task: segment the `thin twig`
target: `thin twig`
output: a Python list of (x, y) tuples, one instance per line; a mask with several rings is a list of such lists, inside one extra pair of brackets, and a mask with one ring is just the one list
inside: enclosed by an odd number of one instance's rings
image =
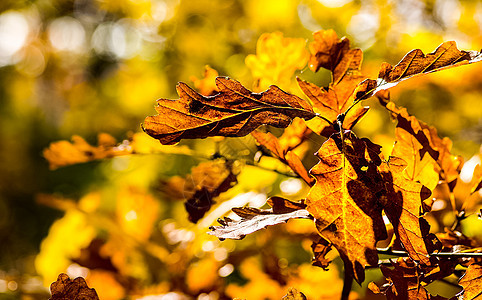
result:
[(344, 276), (344, 280), (341, 298), (341, 300), (347, 300), (349, 299), (349, 295), (351, 291), (353, 282), (353, 275), (351, 272), (347, 272), (345, 269)]
[[(440, 252), (436, 253), (429, 253), (429, 256), (440, 257), (482, 257), (482, 252)], [(409, 255), (408, 253), (404, 251), (394, 250), (389, 248), (387, 249), (377, 248), (377, 252), (380, 254), (384, 254), (391, 255), (399, 257), (408, 257)]]

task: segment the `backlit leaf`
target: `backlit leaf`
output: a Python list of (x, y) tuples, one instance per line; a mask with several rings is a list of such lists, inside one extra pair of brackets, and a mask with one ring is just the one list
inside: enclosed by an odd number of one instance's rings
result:
[(387, 299), (432, 299), (431, 296), (421, 284), (421, 279), (422, 275), (414, 262), (408, 259), (399, 258), (396, 262), (392, 262), (392, 269), (381, 265), (381, 270), (383, 274), (390, 282), (390, 286), (386, 293)]
[(274, 197), (267, 201), (273, 208), (268, 210), (263, 210), (255, 208), (235, 208), (231, 209), (242, 219), (236, 221), (226, 217), (218, 220), (222, 226), (213, 226), (209, 228), (213, 231), (207, 233), (213, 235), (221, 239), (241, 239), (249, 234), (269, 226), (280, 224), (294, 218), (301, 218), (310, 219), (310, 213), (304, 209), (305, 204), (293, 202), (279, 197)]
[(73, 280), (70, 279), (68, 275), (63, 273), (58, 276), (58, 280), (51, 284), (50, 288), (52, 295), (51, 300), (98, 300), (99, 298), (96, 293), (95, 289), (88, 287), (85, 281), (82, 277), (78, 277)]
[[(385, 106), (396, 118), (398, 122), (397, 127), (397, 141), (400, 145), (395, 145), (394, 152), (409, 163), (408, 168), (405, 173), (409, 179), (418, 180), (432, 190), (435, 183), (435, 176), (430, 168), (435, 167), (435, 172), (439, 174), (439, 179), (443, 180), (448, 183), (452, 183), (458, 178), (462, 164), (462, 158), (451, 154), (452, 143), (450, 139), (446, 138), (440, 138), (435, 128), (420, 121), (413, 116), (409, 115), (405, 108), (397, 108), (392, 101)], [(411, 144), (415, 148), (412, 150), (408, 149)], [(425, 158), (428, 154), (430, 157)], [(433, 161), (437, 162), (434, 165)]]
[[(313, 71), (317, 71), (321, 67), (328, 69), (332, 72), (332, 81), (328, 88), (320, 87), (305, 81), (298, 79), (298, 83), (302, 91), (309, 99), (312, 103), (315, 112), (319, 114), (331, 123), (327, 123), (324, 119), (316, 118), (311, 120), (307, 125), (315, 132), (328, 137), (338, 130), (334, 130), (332, 125), (340, 114), (344, 114), (352, 104), (354, 100), (354, 94), (355, 89), (360, 82), (366, 78), (361, 73), (361, 65), (363, 57), (363, 52), (359, 49), (350, 49), (349, 40), (345, 38), (339, 40), (336, 34), (333, 30), (322, 31), (314, 32), (315, 41), (310, 44), (310, 50), (312, 54), (310, 61), (310, 67)], [(342, 123), (344, 129), (351, 129), (363, 116), (368, 111), (368, 107), (362, 107), (358, 104), (343, 117)]]
[(420, 49), (413, 50), (406, 54), (398, 64), (393, 66), (388, 63), (383, 63), (380, 69), (377, 81), (369, 79), (362, 83), (357, 91), (357, 99), (364, 99), (375, 95), (377, 92), (391, 88), (403, 81), (410, 78), (446, 69), (471, 63), (482, 61), (482, 53), (477, 51), (465, 51), (457, 49), (455, 41), (450, 41), (441, 44), (434, 52), (425, 55)]
[(382, 200), (385, 212), (393, 226), (396, 233), (408, 253), (413, 260), (426, 265), (430, 265), (429, 254), (426, 244), (428, 230), (424, 230), (428, 225), (424, 220), (420, 218), (422, 201), (430, 196), (431, 192), (419, 183), (406, 179), (403, 175), (407, 165), (402, 159), (395, 157), (391, 157), (387, 163), (383, 163), (380, 167), (385, 185), (386, 195)]
[(355, 279), (359, 282), (364, 281), (364, 269), (366, 265), (377, 265), (378, 258), (375, 246), (377, 241), (384, 239), (387, 235), (381, 212), (382, 208), (378, 203), (376, 192), (381, 188), (379, 184), (380, 177), (376, 167), (381, 163), (380, 156), (380, 147), (375, 145), (364, 139), (358, 139), (353, 133), (346, 131), (343, 142), (338, 135), (334, 135), (323, 144), (317, 154), (320, 160), (318, 164), (312, 168), (310, 172), (316, 179), (316, 183), (312, 188), (306, 199), (307, 209), (315, 218), (318, 231), (325, 238), (337, 249), (345, 264), (345, 272), (354, 273)]
[(183, 83), (178, 84), (177, 89), (180, 99), (178, 100), (158, 99), (156, 109), (159, 115), (147, 117), (144, 122), (143, 127), (144, 131), (164, 144), (174, 144), (185, 138), (205, 138), (209, 136), (245, 136), (258, 127), (264, 124), (282, 128), (287, 127), (295, 117), (310, 119), (316, 115), (307, 102), (296, 96), (284, 92), (276, 86), (272, 86), (267, 90), (261, 93), (252, 93), (235, 80), (222, 77), (218, 77), (215, 82), (220, 93), (207, 97), (196, 92)]

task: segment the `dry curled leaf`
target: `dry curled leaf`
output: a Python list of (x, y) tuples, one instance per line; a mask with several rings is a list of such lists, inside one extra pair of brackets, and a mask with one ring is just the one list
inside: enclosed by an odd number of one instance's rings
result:
[(71, 280), (67, 274), (62, 273), (58, 277), (57, 281), (53, 282), (50, 287), (51, 292), (52, 296), (49, 300), (98, 300), (99, 298), (95, 290), (95, 289), (88, 287), (85, 281), (82, 277), (78, 277), (73, 280)]
[(390, 287), (385, 292), (388, 299), (432, 299), (431, 296), (421, 284), (421, 279), (422, 275), (420, 271), (412, 260), (408, 259), (399, 258), (396, 262), (392, 262), (392, 268), (381, 266), (381, 270), (383, 274), (390, 282)]
[(288, 290), (287, 294), (280, 299), (285, 300), (305, 300), (307, 299), (305, 295), (303, 293), (292, 287), (291, 286)]
[(311, 246), (314, 256), (312, 264), (316, 266), (320, 267), (326, 270), (331, 262), (331, 260), (327, 259), (326, 256), (331, 250), (332, 248), (332, 244), (328, 241), (322, 237), (321, 236), (317, 242), (313, 242)]
[(283, 128), (288, 126), (295, 117), (310, 119), (315, 117), (315, 113), (306, 101), (296, 96), (289, 94), (274, 86), (261, 93), (252, 93), (244, 87), (237, 81), (228, 78), (218, 77), (215, 82), (220, 93), (207, 97), (196, 92), (183, 83), (178, 84), (177, 89), (180, 99), (178, 100), (158, 99), (156, 109), (158, 115), (148, 117), (144, 120), (143, 129), (149, 135), (157, 139), (163, 144), (175, 144), (182, 139), (197, 138), (205, 138), (209, 136), (245, 136), (262, 124)]
[(477, 51), (465, 51), (457, 49), (456, 43), (452, 41), (442, 43), (434, 52), (425, 55), (420, 49), (413, 50), (406, 54), (398, 64), (393, 66), (388, 63), (382, 63), (377, 80), (368, 79), (361, 83), (357, 91), (357, 99), (365, 99), (374, 95), (379, 91), (386, 90), (395, 86), (399, 83), (410, 78), (446, 69), (471, 63), (482, 61), (482, 53)]
[(309, 48), (311, 56), (309, 62), (310, 69), (315, 72), (319, 70), (320, 67), (333, 71), (338, 64), (344, 52), (348, 51), (350, 49), (349, 40), (344, 37), (339, 39), (335, 31), (331, 29), (327, 30), (320, 30), (313, 33), (314, 41), (310, 43)]
[(249, 234), (269, 226), (280, 224), (294, 218), (299, 218), (310, 219), (310, 213), (304, 209), (305, 205), (302, 203), (298, 203), (277, 197), (273, 197), (267, 201), (272, 207), (272, 209), (264, 210), (246, 207), (244, 208), (235, 208), (231, 209), (242, 219), (238, 220), (233, 220), (227, 217), (217, 220), (222, 226), (210, 226), (211, 231), (207, 233), (213, 235), (221, 239), (241, 239)]
[(365, 139), (359, 139), (352, 133), (347, 130), (342, 140), (339, 135), (334, 135), (323, 144), (317, 154), (320, 160), (318, 164), (312, 168), (310, 172), (316, 179), (316, 183), (311, 189), (306, 199), (307, 209), (315, 218), (318, 231), (325, 238), (332, 243), (339, 253), (345, 264), (345, 272), (353, 273), (355, 279), (359, 282), (364, 281), (364, 269), (366, 265), (376, 265), (378, 260), (377, 252), (375, 246), (377, 241), (384, 239), (387, 235), (381, 212), (383, 208), (378, 204), (377, 191), (383, 187), (379, 185), (380, 177), (376, 168), (381, 162), (379, 155), (381, 148)]

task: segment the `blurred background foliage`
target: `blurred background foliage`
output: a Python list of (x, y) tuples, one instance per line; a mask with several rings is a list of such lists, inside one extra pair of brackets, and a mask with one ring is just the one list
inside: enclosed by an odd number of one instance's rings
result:
[[(272, 83), (300, 96), (293, 74), (320, 85), (328, 85), (329, 72), (313, 73), (306, 68), (282, 71), (284, 61), (268, 61), (248, 55), (256, 53), (257, 40), (264, 33), (276, 32), (281, 37), (298, 38), (302, 48), (315, 30), (333, 28), (339, 36), (348, 35), (353, 45), (364, 50), (363, 72), (374, 79), (382, 61), (395, 63), (411, 49), (420, 48), (427, 54), (443, 41), (456, 40), (460, 49), (480, 49), (482, 45), (482, 4), (477, 1), (453, 0), (354, 1), (346, 0), (215, 0), (32, 0), (28, 1), (4, 0), (0, 2), (0, 261), (0, 299), (46, 299), (49, 285), (61, 272), (84, 277), (103, 299), (118, 299), (129, 296), (167, 295), (171, 299), (213, 299), (231, 297), (279, 299), (292, 285), (310, 297), (338, 298), (342, 287), (336, 260), (328, 272), (310, 266), (312, 223), (300, 220), (257, 233), (240, 242), (220, 241), (205, 234), (209, 226), (236, 205), (263, 206), (267, 196), (280, 195), (293, 199), (301, 199), (308, 189), (300, 181), (264, 169), (281, 169), (277, 161), (263, 158), (263, 168), (247, 165), (239, 167), (236, 186), (220, 196), (215, 207), (197, 225), (189, 222), (182, 202), (169, 195), (165, 184), (172, 178), (186, 178), (191, 169), (216, 152), (228, 157), (252, 160), (258, 149), (253, 138), (189, 141), (173, 151), (144, 139), (138, 146), (159, 151), (165, 154), (124, 156), (51, 170), (41, 153), (51, 142), (79, 135), (95, 146), (99, 132), (109, 133), (119, 141), (133, 138), (145, 116), (154, 114), (155, 98), (176, 98), (175, 85), (179, 80), (191, 84), (203, 75), (205, 65), (209, 65), (221, 75), (235, 78), (249, 88), (260, 90)], [(482, 141), (482, 74), (480, 65), (475, 64), (401, 83), (392, 93), (392, 99), (454, 141), (453, 153), (461, 155), (473, 165), (480, 163), (479, 148)], [(393, 125), (386, 114), (370, 99), (373, 108), (354, 131), (382, 145), (389, 152), (393, 143)], [(314, 156), (307, 155), (304, 162), (308, 168), (317, 163)], [(369, 271), (367, 282), (377, 278), (377, 270)], [(314, 153), (323, 141), (314, 141), (315, 148), (303, 150)], [(316, 287), (324, 281), (330, 281), (325, 291)], [(471, 236), (481, 235), (481, 231), (472, 228)], [(258, 73), (263, 62), (261, 70), (273, 68), (273, 72)], [(364, 298), (366, 291), (358, 287), (358, 294)]]

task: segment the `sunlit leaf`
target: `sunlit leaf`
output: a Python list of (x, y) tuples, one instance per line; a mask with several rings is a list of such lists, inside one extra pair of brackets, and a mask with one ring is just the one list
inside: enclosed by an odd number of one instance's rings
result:
[(158, 99), (156, 109), (159, 115), (147, 117), (144, 122), (143, 127), (146, 133), (155, 138), (164, 144), (175, 144), (182, 139), (193, 138), (205, 138), (209, 136), (244, 136), (263, 124), (278, 127), (287, 127), (295, 117), (310, 119), (316, 116), (307, 102), (296, 96), (284, 92), (276, 86), (272, 86), (267, 90), (258, 94), (250, 92), (238, 82), (227, 78), (219, 77), (215, 80), (220, 93), (213, 96), (207, 97), (196, 92), (183, 83), (178, 84), (177, 89), (180, 99), (176, 100)]
[[(462, 158), (451, 154), (452, 143), (450, 139), (446, 138), (440, 138), (435, 128), (424, 123), (413, 116), (409, 115), (405, 108), (397, 108), (392, 101), (385, 106), (396, 118), (398, 122), (397, 127), (399, 146), (395, 145), (394, 153), (400, 154), (401, 158), (406, 159), (409, 164), (405, 174), (411, 179), (418, 180), (429, 188), (433, 189), (435, 182), (435, 176), (432, 171), (433, 161), (436, 161), (435, 172), (439, 174), (439, 178), (445, 181), (452, 188), (455, 181), (459, 176), (460, 170), (462, 166)], [(414, 150), (410, 150), (410, 145), (413, 145)], [(430, 157), (425, 158), (428, 154)]]
[(301, 292), (294, 288), (289, 288), (287, 294), (280, 299), (285, 300), (305, 300), (307, 299), (305, 295)]
[(381, 270), (383, 274), (390, 282), (390, 287), (386, 292), (387, 299), (431, 299), (431, 296), (421, 284), (421, 275), (414, 262), (408, 259), (399, 258), (396, 262), (392, 262), (392, 268), (382, 266)]
[(94, 288), (89, 288), (85, 281), (82, 277), (78, 277), (73, 280), (71, 280), (67, 274), (62, 273), (58, 277), (57, 281), (51, 284), (50, 288), (52, 295), (51, 300), (90, 300), (98, 300), (99, 298)]
[(480, 189), (482, 188), (482, 166), (479, 164), (475, 166), (471, 182), (470, 186), (471, 184), (470, 194), (472, 194), (476, 192)]
[(397, 65), (393, 66), (388, 63), (383, 63), (380, 69), (377, 81), (369, 79), (362, 83), (357, 90), (357, 99), (364, 99), (376, 94), (377, 92), (391, 88), (403, 81), (410, 78), (446, 69), (471, 63), (482, 61), (482, 56), (481, 52), (475, 51), (468, 51), (458, 50), (455, 41), (450, 41), (442, 44), (433, 52), (425, 55), (420, 49), (413, 50), (406, 54), (402, 60)]
[(317, 155), (321, 161), (309, 171), (316, 179), (316, 183), (312, 188), (306, 199), (307, 210), (315, 217), (317, 228), (321, 235), (333, 244), (340, 254), (345, 264), (345, 271), (354, 274), (356, 280), (361, 283), (364, 279), (364, 269), (366, 265), (377, 265), (378, 258), (375, 246), (377, 241), (384, 239), (387, 235), (381, 212), (382, 208), (378, 203), (377, 192), (380, 188), (377, 167), (381, 162), (379, 155), (379, 147), (366, 140), (356, 138), (352, 132), (346, 132), (342, 141), (339, 135), (334, 135), (322, 145)]
[(390, 157), (389, 161), (380, 166), (382, 177), (384, 181), (386, 194), (382, 199), (385, 212), (393, 226), (396, 233), (400, 240), (412, 259), (418, 262), (426, 265), (430, 265), (429, 254), (426, 243), (430, 241), (427, 239), (428, 233), (428, 225), (420, 216), (422, 209), (422, 201), (430, 196), (430, 191), (421, 184), (411, 180), (406, 179), (403, 175), (407, 165), (402, 159), (395, 157)]
[(311, 120), (307, 125), (315, 132), (328, 137), (335, 131), (332, 124), (336, 122), (339, 115), (343, 114), (341, 121), (344, 129), (351, 129), (368, 111), (368, 107), (362, 107), (358, 104), (350, 110), (346, 116), (344, 115), (353, 103), (355, 95), (353, 93), (358, 84), (366, 78), (361, 72), (361, 65), (363, 57), (363, 52), (359, 49), (350, 49), (349, 40), (345, 38), (339, 40), (336, 33), (332, 30), (314, 32), (315, 41), (310, 44), (310, 51), (312, 55), (310, 61), (310, 68), (315, 71), (322, 67), (332, 71), (332, 81), (327, 88), (317, 86), (311, 83), (298, 79), (298, 83), (302, 91), (309, 99), (312, 103), (315, 112), (320, 114), (325, 120), (317, 118)]

